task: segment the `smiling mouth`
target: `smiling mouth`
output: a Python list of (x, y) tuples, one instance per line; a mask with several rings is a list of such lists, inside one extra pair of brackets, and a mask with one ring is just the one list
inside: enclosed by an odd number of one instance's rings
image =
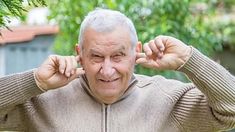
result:
[(108, 83), (113, 82), (118, 80), (120, 78), (116, 78), (116, 79), (109, 80), (101, 79), (97, 79), (103, 82)]

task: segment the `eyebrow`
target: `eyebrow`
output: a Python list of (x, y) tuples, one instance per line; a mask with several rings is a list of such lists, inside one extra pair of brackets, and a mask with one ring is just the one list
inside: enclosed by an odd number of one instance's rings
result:
[(94, 49), (90, 49), (91, 53), (101, 54), (99, 51), (93, 48)]
[(116, 51), (122, 51), (126, 49), (123, 45)]
[[(113, 52), (120, 52), (125, 51), (126, 48), (122, 45), (121, 47), (120, 47), (116, 50)], [(90, 49), (91, 53), (102, 54), (100, 51), (94, 48), (92, 48)]]

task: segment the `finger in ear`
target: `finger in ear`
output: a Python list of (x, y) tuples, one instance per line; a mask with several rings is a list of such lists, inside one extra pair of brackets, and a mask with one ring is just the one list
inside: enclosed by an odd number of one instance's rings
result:
[(142, 42), (140, 41), (138, 41), (136, 47), (136, 51), (137, 53), (141, 53), (142, 51)]
[(78, 56), (80, 52), (80, 48), (79, 44), (76, 44), (75, 46), (75, 50), (77, 54)]

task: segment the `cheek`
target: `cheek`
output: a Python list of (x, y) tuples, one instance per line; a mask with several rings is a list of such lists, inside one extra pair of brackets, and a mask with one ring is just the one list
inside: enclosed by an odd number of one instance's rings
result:
[(134, 70), (135, 60), (129, 59), (130, 60), (123, 61), (120, 63), (115, 64), (118, 66), (116, 67), (119, 72), (123, 74), (132, 74), (133, 70)]
[(135, 58), (131, 58), (127, 60), (126, 65), (130, 68), (134, 68), (135, 64)]
[(87, 62), (85, 63), (84, 61), (83, 69), (85, 70), (85, 74), (90, 77), (95, 77), (95, 73), (96, 75), (98, 73), (100, 69), (100, 65), (99, 64), (95, 64)]

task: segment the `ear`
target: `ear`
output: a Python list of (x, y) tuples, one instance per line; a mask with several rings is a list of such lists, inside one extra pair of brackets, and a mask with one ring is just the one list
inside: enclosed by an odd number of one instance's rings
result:
[(139, 41), (138, 40), (136, 47), (136, 51), (137, 53), (141, 53), (142, 51), (142, 43)]
[(78, 56), (79, 54), (79, 60), (78, 60), (81, 67), (82, 65), (82, 58), (80, 54), (80, 49), (81, 51), (79, 44), (76, 44), (75, 46), (75, 50), (77, 54)]
[(80, 52), (80, 48), (79, 44), (76, 44), (75, 46), (75, 50), (77, 54), (78, 56)]

